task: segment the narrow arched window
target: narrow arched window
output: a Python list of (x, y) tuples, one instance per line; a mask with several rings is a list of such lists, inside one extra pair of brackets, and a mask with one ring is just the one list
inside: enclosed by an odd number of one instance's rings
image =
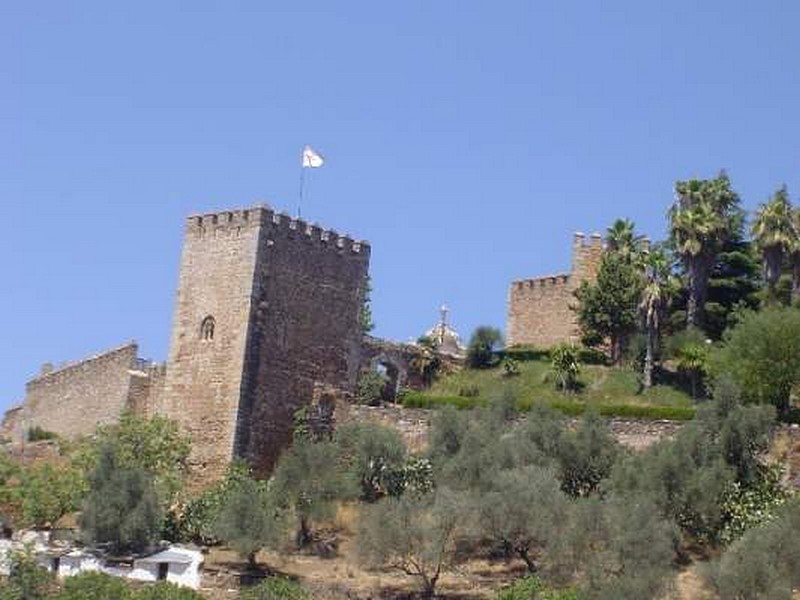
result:
[(208, 316), (203, 319), (201, 324), (200, 331), (200, 339), (206, 341), (213, 340), (215, 331), (215, 321), (212, 316)]

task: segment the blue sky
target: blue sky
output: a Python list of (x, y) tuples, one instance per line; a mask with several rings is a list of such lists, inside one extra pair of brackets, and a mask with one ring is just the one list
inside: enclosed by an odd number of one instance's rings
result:
[(372, 242), (373, 303), (378, 335), (405, 340), (433, 324), (442, 301), (451, 304), (454, 324), (466, 335), (477, 324), (504, 326), (507, 285), (511, 279), (566, 270), (572, 230), (602, 230), (617, 216), (631, 217), (651, 238), (661, 237), (675, 179), (710, 176), (725, 167), (748, 207), (754, 207), (783, 182), (800, 198), (800, 79), (800, 5), (793, 2), (704, 1), (642, 2), (427, 1), (381, 2), (66, 2), (38, 3), (5, 0), (0, 5), (0, 203), (2, 209), (0, 315), (0, 409), (23, 397), (25, 380), (44, 362), (76, 359), (135, 337), (146, 357), (166, 358), (184, 216), (190, 213), (250, 205), (261, 200), (293, 212), (298, 192), (300, 148), (309, 142), (327, 157), (326, 166), (310, 173), (303, 216)]

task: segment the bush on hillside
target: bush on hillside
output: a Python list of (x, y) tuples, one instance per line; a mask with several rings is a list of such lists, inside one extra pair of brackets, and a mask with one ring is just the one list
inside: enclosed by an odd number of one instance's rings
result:
[(260, 584), (256, 586), (243, 589), (240, 595), (240, 600), (308, 600), (311, 596), (296, 583), (288, 579), (276, 576), (267, 578)]
[(446, 490), (439, 489), (429, 494), (405, 494), (399, 498), (385, 498), (369, 508), (360, 525), (358, 536), (359, 559), (366, 565), (372, 567), (389, 567), (418, 579), (424, 597), (429, 598), (433, 596), (441, 573), (452, 566), (456, 555), (456, 536), (460, 527), (464, 525), (464, 506), (459, 496)]
[(577, 347), (570, 344), (561, 344), (553, 349), (551, 353), (551, 362), (550, 371), (548, 377), (555, 383), (556, 389), (566, 392), (573, 392), (579, 390), (579, 384), (578, 377), (580, 373), (580, 366)]
[(740, 598), (744, 599), (769, 598), (791, 600), (792, 590), (800, 587), (800, 538), (797, 534), (800, 529), (800, 504), (796, 501), (786, 507), (779, 518), (769, 524), (749, 530), (737, 541), (729, 547), (719, 560), (714, 563), (708, 572), (708, 576), (722, 598)]
[(30, 442), (52, 440), (59, 438), (57, 434), (51, 431), (46, 430), (40, 426), (34, 425), (28, 430), (27, 435), (27, 440)]
[(358, 494), (357, 483), (350, 473), (344, 469), (337, 445), (333, 442), (325, 441), (314, 441), (302, 437), (295, 440), (292, 446), (281, 455), (271, 481), (276, 497), (281, 505), (292, 510), (297, 518), (298, 526), (296, 539), (298, 547), (304, 547), (312, 542), (312, 527), (315, 521), (332, 518), (335, 513), (336, 501), (352, 498)]
[(498, 329), (487, 326), (479, 326), (473, 333), (468, 344), (466, 360), (469, 367), (474, 368), (487, 368), (495, 365), (497, 361), (497, 352), (502, 345), (503, 341), (502, 333)]
[(274, 493), (270, 493), (263, 482), (248, 478), (231, 490), (216, 516), (213, 529), (218, 538), (227, 542), (229, 546), (246, 559), (251, 570), (256, 568), (256, 554), (263, 547), (269, 545), (278, 546), (285, 529), (285, 521), (274, 498)]
[(723, 347), (712, 362), (713, 372), (717, 377), (724, 375), (729, 377), (739, 386), (746, 401), (774, 405), (782, 418), (787, 417), (790, 411), (790, 400), (793, 391), (800, 382), (800, 311), (795, 308), (766, 308), (759, 312), (747, 313), (736, 326), (726, 335)]
[(356, 394), (356, 399), (358, 403), (372, 406), (376, 406), (381, 403), (383, 395), (383, 391), (387, 383), (385, 378), (378, 372), (371, 370), (363, 370), (360, 374), (358, 378)]
[(397, 430), (386, 426), (366, 422), (345, 424), (336, 429), (335, 440), (341, 458), (351, 476), (358, 481), (362, 501), (372, 502), (389, 493), (390, 486), (397, 474), (404, 466), (407, 454), (405, 444)]
[(65, 579), (62, 590), (56, 594), (54, 600), (138, 600), (138, 596), (133, 591), (127, 582), (120, 578), (98, 572), (85, 572)]
[(139, 552), (145, 550), (158, 540), (164, 519), (152, 476), (146, 470), (121, 467), (118, 458), (111, 447), (105, 447), (101, 451), (96, 469), (89, 478), (90, 491), (79, 520), (80, 528), (89, 543), (108, 545), (113, 553)]

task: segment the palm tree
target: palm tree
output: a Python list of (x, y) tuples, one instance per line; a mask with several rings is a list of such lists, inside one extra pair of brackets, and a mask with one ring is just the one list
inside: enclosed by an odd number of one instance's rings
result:
[(628, 258), (638, 257), (642, 250), (644, 237), (640, 235), (635, 235), (635, 225), (633, 221), (619, 218), (606, 230), (606, 240), (608, 251), (615, 252)]
[(645, 389), (652, 388), (655, 357), (660, 335), (661, 319), (668, 303), (675, 291), (674, 279), (672, 276), (670, 263), (665, 253), (658, 248), (649, 253), (646, 262), (646, 284), (642, 293), (642, 299), (639, 307), (641, 314), (646, 336), (646, 351), (643, 372), (643, 385)]
[(769, 201), (761, 205), (756, 213), (756, 217), (752, 227), (752, 233), (757, 246), (762, 255), (764, 278), (768, 286), (770, 297), (775, 298), (775, 288), (781, 274), (781, 268), (784, 256), (796, 245), (795, 229), (793, 220), (794, 216), (786, 187), (782, 186)]
[(716, 179), (679, 181), (675, 185), (676, 199), (669, 212), (671, 241), (683, 264), (688, 278), (689, 296), (687, 306), (687, 322), (690, 327), (701, 327), (703, 309), (707, 295), (709, 275), (722, 245), (742, 224), (743, 213), (740, 208), (738, 195), (732, 190), (728, 176), (723, 172)]
[(792, 278), (791, 299), (792, 305), (800, 301), (800, 206), (792, 211), (792, 232), (791, 241), (787, 249), (789, 254), (792, 271)]

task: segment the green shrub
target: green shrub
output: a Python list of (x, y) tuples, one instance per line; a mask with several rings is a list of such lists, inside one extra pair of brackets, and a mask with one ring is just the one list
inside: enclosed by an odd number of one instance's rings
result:
[(517, 345), (509, 347), (497, 353), (502, 358), (509, 358), (521, 362), (534, 361), (549, 360), (549, 349), (544, 349), (536, 348), (530, 345)]
[(57, 434), (51, 431), (46, 430), (39, 426), (35, 425), (30, 428), (27, 433), (27, 440), (31, 442), (48, 440), (52, 440), (58, 438)]
[(119, 458), (111, 447), (104, 447), (101, 452), (97, 466), (89, 478), (90, 491), (79, 520), (80, 526), (87, 541), (97, 544), (108, 544), (112, 552), (118, 553), (143, 551), (157, 540), (164, 522), (164, 516), (155, 489), (153, 478), (148, 472), (140, 468), (120, 468)]
[(278, 509), (274, 495), (263, 482), (248, 478), (244, 480), (230, 492), (215, 518), (214, 531), (219, 538), (225, 541), (241, 556), (246, 558), (251, 569), (256, 567), (256, 554), (263, 547), (270, 544), (276, 545), (284, 532), (285, 520), (282, 513)]
[(773, 404), (782, 418), (787, 417), (791, 408), (790, 403), (792, 392), (800, 382), (800, 311), (795, 308), (768, 308), (758, 312), (746, 313), (738, 324), (726, 335), (724, 345), (712, 362), (713, 375), (719, 376), (723, 374), (730, 377), (741, 389), (744, 399), (751, 402)]
[(435, 396), (410, 390), (403, 396), (403, 406), (407, 408), (418, 408), (427, 409), (438, 408), (444, 406), (451, 406), (462, 409), (468, 409), (486, 405), (485, 401), (479, 398), (467, 398), (460, 396)]
[(373, 406), (379, 405), (382, 401), (383, 391), (386, 384), (386, 380), (380, 373), (370, 370), (365, 370), (360, 373), (357, 384), (356, 399), (358, 403)]
[(697, 328), (689, 328), (678, 332), (664, 339), (663, 344), (663, 359), (674, 359), (678, 357), (683, 349), (687, 346), (700, 345), (705, 345), (707, 337), (703, 331)]
[[(589, 403), (576, 400), (550, 400), (541, 402), (529, 401), (517, 401), (517, 407), (523, 411), (529, 411), (535, 406), (543, 405), (548, 406), (568, 416), (579, 416), (591, 409), (606, 417), (634, 418), (658, 420), (666, 420), (689, 421), (695, 417), (696, 411), (694, 407), (682, 407), (627, 404), (619, 404), (603, 402), (595, 402)], [(488, 401), (481, 398), (466, 398), (458, 396), (437, 396), (415, 391), (408, 391), (403, 398), (403, 406), (407, 408), (436, 409), (445, 406), (450, 406), (460, 409), (471, 409), (488, 406)]]
[(792, 599), (792, 589), (800, 588), (800, 538), (797, 534), (800, 529), (800, 503), (795, 501), (786, 506), (779, 518), (763, 526), (751, 529), (729, 547), (727, 551), (709, 569), (708, 576), (716, 588), (721, 598), (742, 599)]
[(260, 584), (256, 586), (243, 589), (240, 595), (240, 600), (308, 600), (311, 596), (296, 583), (288, 579), (276, 576), (267, 578)]
[(780, 464), (768, 469), (764, 469), (761, 479), (750, 486), (745, 486), (738, 482), (734, 482), (727, 491), (723, 500), (722, 507), (725, 522), (719, 540), (726, 545), (740, 538), (747, 530), (764, 525), (776, 519), (780, 512), (780, 508), (785, 505), (791, 496), (781, 483), (782, 469)]
[(194, 590), (176, 585), (172, 583), (162, 581), (155, 584), (142, 587), (135, 595), (134, 600), (204, 600), (204, 597)]
[(120, 578), (97, 572), (86, 572), (64, 579), (63, 588), (55, 597), (56, 600), (133, 600), (135, 596), (133, 592), (126, 582)]
[(511, 377), (520, 375), (520, 369), (518, 361), (513, 358), (509, 357), (505, 357), (502, 362), (503, 374), (506, 377)]
[(577, 390), (579, 386), (578, 377), (580, 370), (580, 364), (578, 358), (578, 351), (576, 346), (569, 344), (561, 344), (553, 349), (551, 353), (551, 369), (549, 375), (555, 383), (557, 389), (566, 392), (572, 392)]
[(295, 440), (291, 447), (281, 455), (270, 483), (270, 490), (274, 491), (282, 506), (291, 509), (294, 513), (298, 521), (297, 541), (298, 547), (305, 547), (312, 542), (312, 526), (315, 521), (329, 519), (335, 515), (336, 503), (358, 495), (357, 482), (345, 469), (339, 453), (339, 447), (331, 441), (313, 441), (309, 439), (300, 438)]
[(476, 385), (461, 387), (458, 392), (458, 397), (469, 398), (477, 398), (480, 394), (480, 388)]
[(168, 515), (168, 521), (165, 534), (167, 540), (191, 542), (203, 545), (213, 545), (220, 542), (214, 530), (217, 515), (237, 488), (250, 478), (250, 467), (244, 461), (236, 460), (229, 465), (225, 478), (183, 506), (179, 506)]
[(495, 595), (495, 600), (536, 600), (545, 587), (542, 581), (537, 576), (529, 576), (518, 579), (509, 586), (503, 589)]
[(578, 600), (578, 595), (576, 591), (571, 589), (558, 590), (547, 587), (537, 576), (527, 576), (517, 580), (509, 586), (503, 589), (495, 595), (495, 600)]
[(467, 356), (466, 358), (468, 366), (472, 368), (486, 368), (495, 365), (497, 361), (497, 353), (503, 341), (502, 333), (498, 329), (487, 326), (481, 326), (476, 328), (471, 337), (467, 349)]
[(379, 424), (363, 422), (346, 424), (336, 428), (335, 441), (339, 449), (340, 456), (349, 474), (359, 482), (362, 501), (373, 502), (388, 493), (392, 476), (401, 470), (406, 460), (406, 449), (403, 439), (397, 430)]
[(38, 564), (29, 548), (22, 551), (10, 553), (9, 558), (10, 564), (9, 575), (0, 586), (0, 600), (43, 600), (49, 596), (49, 592), (54, 588), (54, 578), (52, 574)]

